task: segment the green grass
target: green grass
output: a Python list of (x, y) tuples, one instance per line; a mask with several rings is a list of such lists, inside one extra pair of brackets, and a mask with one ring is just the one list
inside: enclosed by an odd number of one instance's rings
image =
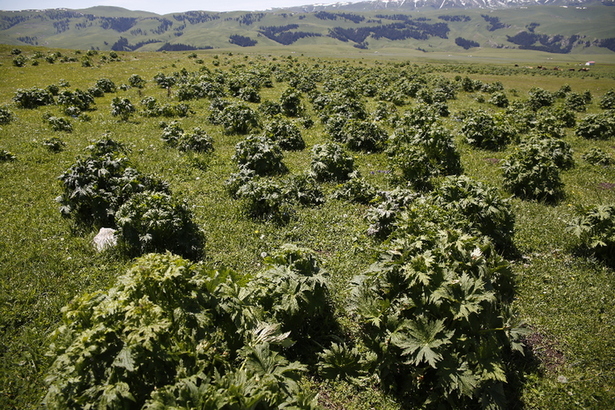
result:
[[(17, 117), (12, 123), (0, 126), (0, 148), (14, 153), (17, 160), (0, 164), (0, 408), (36, 409), (45, 389), (44, 378), (51, 359), (46, 356), (49, 333), (57, 327), (61, 308), (74, 296), (110, 287), (131, 262), (116, 252), (97, 254), (90, 243), (95, 232), (76, 231), (60, 214), (54, 199), (62, 191), (57, 177), (66, 170), (91, 142), (107, 134), (131, 147), (129, 157), (136, 168), (144, 173), (158, 175), (170, 183), (173, 194), (187, 200), (207, 237), (205, 263), (212, 266), (228, 266), (246, 275), (259, 271), (262, 255), (289, 241), (315, 250), (331, 275), (338, 318), (350, 335), (357, 330), (344, 310), (350, 279), (371, 265), (375, 242), (366, 235), (365, 206), (329, 199), (321, 208), (299, 208), (286, 226), (251, 220), (241, 212), (240, 203), (229, 198), (223, 182), (236, 168), (231, 158), (242, 136), (228, 136), (207, 121), (209, 100), (189, 101), (195, 114), (179, 121), (186, 132), (199, 125), (214, 138), (215, 153), (185, 155), (163, 144), (158, 120), (135, 116), (123, 123), (110, 115), (110, 103), (114, 96), (128, 97), (136, 106), (143, 96), (153, 96), (161, 102), (177, 103), (151, 80), (157, 72), (196, 71), (202, 66), (182, 53), (121, 53), (122, 61), (99, 64), (101, 55), (93, 56), (95, 67), (85, 68), (78, 63), (47, 63), (19, 68), (12, 65), (11, 46), (0, 46), (0, 106), (9, 108)], [(563, 173), (566, 197), (557, 206), (513, 199), (516, 222), (515, 243), (522, 256), (512, 262), (518, 284), (516, 305), (521, 319), (544, 339), (533, 346), (540, 361), (526, 372), (520, 386), (520, 406), (533, 409), (608, 408), (615, 407), (615, 278), (613, 269), (575, 252), (575, 239), (564, 230), (576, 206), (615, 203), (615, 189), (602, 189), (600, 183), (615, 183), (615, 167), (596, 167), (586, 164), (580, 156), (595, 145), (614, 156), (613, 141), (588, 141), (575, 137), (570, 129), (565, 139), (573, 146), (577, 167)], [(501, 81), (510, 99), (527, 99), (527, 91), (535, 85), (553, 92), (568, 83), (576, 93), (589, 89), (595, 99), (587, 113), (599, 112), (598, 97), (615, 87), (615, 66), (599, 66), (589, 74), (537, 72), (483, 56), (480, 65), (468, 60), (421, 60), (400, 51), (384, 57), (360, 53), (344, 56), (345, 63), (333, 57), (339, 49), (306, 46), (301, 53), (275, 52), (273, 48), (255, 53), (230, 55), (219, 50), (196, 53), (210, 70), (217, 59), (224, 73), (235, 64), (258, 65), (293, 63), (331, 67), (346, 64), (390, 70), (407, 61), (449, 78), (461, 75), (487, 82)], [(62, 115), (60, 107), (51, 106), (30, 110), (16, 108), (12, 100), (16, 88), (44, 87), (63, 79), (70, 82), (70, 89), (86, 89), (100, 78), (109, 78), (117, 84), (127, 83), (130, 74), (138, 74), (148, 81), (141, 97), (135, 88), (97, 98), (90, 123), (72, 119), (73, 133), (54, 133), (43, 121), (43, 113)], [(469, 93), (458, 92), (458, 98), (448, 103), (453, 115), (443, 123), (455, 134), (466, 175), (503, 190), (501, 166), (492, 159), (504, 159), (514, 147), (502, 152), (478, 151), (463, 143), (454, 114), (470, 107), (496, 108), (487, 104), (478, 104)], [(371, 386), (353, 386), (344, 382), (328, 383), (309, 377), (304, 383), (320, 393), (321, 403), (330, 408), (403, 408), (396, 400)], [(324, 130), (308, 101), (304, 101), (316, 126), (302, 132), (308, 148), (284, 156), (292, 174), (304, 172), (309, 166), (309, 148), (326, 140)], [(388, 169), (385, 154), (356, 154), (356, 163), (366, 180), (384, 190), (390, 186), (382, 171)], [(66, 142), (66, 150), (52, 154), (41, 143), (53, 135)], [(277, 100), (288, 84), (274, 82), (274, 88), (261, 90), (262, 99)], [(336, 183), (326, 183), (321, 186), (326, 193), (334, 191)], [(532, 61), (535, 55), (518, 53), (520, 61)], [(30, 58), (35, 49), (23, 46), (24, 54)], [(554, 56), (565, 63), (570, 56)], [(65, 55), (74, 55), (74, 51), (62, 50)]]

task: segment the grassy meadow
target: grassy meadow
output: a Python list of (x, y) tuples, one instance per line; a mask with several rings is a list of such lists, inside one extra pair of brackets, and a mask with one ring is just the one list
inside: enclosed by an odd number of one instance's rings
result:
[[(118, 251), (97, 252), (91, 243), (96, 231), (77, 227), (61, 215), (55, 198), (63, 192), (58, 177), (87, 152), (85, 147), (106, 135), (128, 146), (131, 165), (143, 173), (155, 175), (168, 182), (173, 195), (187, 202), (206, 238), (204, 263), (215, 268), (228, 267), (247, 277), (261, 269), (262, 256), (288, 242), (313, 249), (330, 275), (335, 314), (347, 335), (359, 332), (346, 308), (349, 281), (373, 264), (378, 242), (367, 234), (367, 206), (329, 197), (339, 184), (330, 181), (319, 184), (327, 199), (320, 207), (296, 207), (287, 224), (249, 218), (240, 202), (230, 197), (223, 182), (238, 169), (232, 157), (244, 135), (226, 134), (221, 126), (210, 124), (210, 98), (186, 101), (192, 112), (183, 118), (144, 117), (140, 100), (154, 96), (159, 103), (178, 104), (177, 88), (161, 89), (153, 79), (158, 73), (197, 72), (203, 68), (223, 74), (260, 70), (271, 75), (272, 87), (258, 90), (262, 101), (278, 101), (289, 80), (275, 80), (275, 71), (308, 72), (323, 70), (333, 77), (340, 66), (367, 72), (396, 72), (405, 68), (427, 78), (441, 78), (454, 82), (459, 76), (486, 83), (500, 82), (510, 101), (527, 101), (529, 91), (536, 86), (553, 93), (568, 84), (573, 92), (592, 94), (586, 112), (575, 112), (577, 122), (587, 115), (604, 112), (598, 105), (602, 95), (615, 88), (615, 66), (612, 55), (604, 57), (611, 64), (598, 64), (588, 72), (569, 72), (589, 56), (558, 55), (554, 61), (547, 53), (504, 52), (470, 58), (466, 53), (426, 60), (420, 53), (356, 51), (339, 56), (334, 48), (306, 47), (281, 52), (276, 48), (241, 53), (218, 50), (158, 53), (120, 53), (116, 62), (105, 52), (91, 53), (92, 67), (81, 66), (86, 51), (58, 50), (77, 61), (31, 64), (37, 51), (44, 55), (57, 51), (38, 47), (20, 47), (29, 62), (22, 67), (14, 66), (13, 46), (0, 45), (0, 107), (13, 113), (13, 121), (0, 125), (0, 149), (12, 153), (16, 159), (0, 162), (0, 409), (38, 409), (46, 389), (45, 378), (53, 358), (49, 357), (49, 335), (59, 324), (62, 307), (77, 295), (110, 288), (131, 264), (131, 259)], [(515, 382), (512, 408), (541, 409), (615, 409), (615, 274), (612, 266), (577, 251), (578, 240), (565, 229), (581, 207), (615, 204), (615, 166), (591, 165), (581, 157), (595, 146), (615, 158), (615, 140), (590, 140), (576, 136), (573, 128), (566, 128), (564, 140), (572, 147), (575, 166), (561, 173), (565, 195), (553, 204), (516, 198), (503, 188), (502, 162), (519, 147), (514, 142), (501, 151), (480, 150), (464, 142), (459, 114), (470, 109), (505, 112), (487, 101), (489, 94), (456, 90), (456, 98), (447, 101), (450, 115), (439, 120), (454, 135), (464, 174), (497, 189), (502, 198), (509, 198), (516, 219), (514, 241), (518, 256), (509, 258), (517, 283), (514, 305), (519, 319), (529, 328), (527, 357), (518, 361), (523, 375)], [(325, 380), (309, 372), (300, 383), (319, 394), (319, 404), (328, 409), (402, 409), (405, 404), (372, 384)], [(103, 77), (112, 80), (119, 89), (96, 99), (87, 121), (65, 116), (62, 106), (49, 105), (31, 109), (19, 108), (13, 100), (16, 90), (59, 85), (68, 90), (86, 90)], [(310, 147), (330, 140), (307, 95), (303, 92), (304, 116), (314, 120), (313, 127), (300, 129), (307, 148), (299, 151), (284, 151), (284, 161), (293, 176), (310, 169)], [(160, 122), (177, 120), (185, 131), (199, 126), (213, 138), (215, 150), (211, 153), (182, 152), (162, 142)], [(357, 168), (365, 179), (380, 190), (393, 189), (386, 153), (352, 152)], [(111, 101), (116, 97), (128, 98), (138, 111), (125, 122), (111, 115)], [(53, 131), (43, 116), (47, 114), (69, 119), (73, 132)], [(143, 89), (123, 87), (134, 73), (148, 81)], [(64, 149), (53, 153), (43, 143), (54, 136), (66, 143)], [(564, 71), (542, 71), (527, 67), (542, 64), (563, 67)], [(418, 104), (410, 98), (395, 108), (400, 114)], [(375, 111), (379, 101), (373, 97), (363, 97), (368, 112)], [(395, 130), (383, 121), (382, 125), (390, 135)], [(317, 82), (317, 90), (322, 90), (326, 79)], [(255, 111), (260, 104), (248, 103)]]

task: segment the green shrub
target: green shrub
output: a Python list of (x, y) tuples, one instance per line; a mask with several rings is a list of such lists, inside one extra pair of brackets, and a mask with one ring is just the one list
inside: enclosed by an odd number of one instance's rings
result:
[(197, 225), (193, 221), (192, 213), (185, 202), (178, 200), (165, 192), (145, 191), (133, 195), (124, 203), (120, 206), (115, 215), (115, 221), (118, 231), (120, 242), (130, 255), (139, 255), (152, 252), (160, 252), (169, 251), (187, 258), (195, 260), (199, 259), (203, 256), (204, 235)]
[(260, 103), (261, 99), (260, 94), (259, 94), (257, 89), (253, 87), (249, 86), (247, 86), (242, 88), (237, 92), (236, 97), (244, 101), (254, 103)]
[(205, 131), (198, 127), (195, 127), (192, 133), (186, 133), (182, 135), (177, 143), (177, 148), (181, 151), (187, 152), (188, 151), (193, 151), (203, 153), (208, 153), (214, 151), (213, 139), (211, 136), (207, 135)]
[(492, 114), (482, 110), (474, 110), (466, 113), (462, 126), (461, 131), (467, 143), (478, 148), (496, 151), (505, 149), (506, 145), (510, 143), (512, 139), (511, 131), (507, 129), (502, 125), (497, 123)]
[(615, 109), (615, 90), (611, 89), (606, 92), (602, 97), (599, 104), (601, 109), (610, 110)]
[(184, 135), (184, 131), (177, 121), (173, 121), (167, 124), (166, 122), (161, 123), (163, 130), (161, 138), (165, 143), (172, 147), (177, 147), (179, 141), (182, 137)]
[(384, 239), (390, 235), (393, 231), (395, 222), (400, 213), (409, 205), (415, 201), (420, 195), (413, 191), (401, 188), (397, 188), (391, 191), (386, 191), (379, 193), (379, 201), (374, 204), (368, 211), (366, 218), (369, 224), (367, 234), (375, 237), (379, 239)]
[(66, 90), (61, 91), (58, 93), (57, 104), (62, 105), (66, 107), (73, 106), (77, 108), (82, 111), (86, 111), (90, 109), (92, 104), (94, 104), (94, 98), (89, 92), (85, 92), (78, 89), (73, 92)]
[(73, 132), (73, 127), (69, 120), (65, 118), (48, 115), (44, 115), (43, 118), (45, 122), (50, 125), (53, 131)]
[(31, 109), (36, 108), (40, 106), (51, 105), (55, 103), (53, 95), (47, 90), (34, 87), (30, 89), (18, 89), (15, 93), (13, 99), (16, 103), (18, 107)]
[(111, 107), (111, 115), (120, 117), (120, 119), (124, 121), (128, 121), (130, 117), (137, 111), (129, 99), (125, 98), (116, 97), (112, 100)]
[(301, 135), (299, 128), (292, 122), (277, 114), (266, 126), (264, 130), (265, 136), (278, 143), (281, 149), (286, 150), (303, 150), (305, 147), (305, 143)]
[(233, 158), (239, 166), (246, 167), (253, 170), (260, 176), (282, 174), (288, 170), (282, 161), (283, 155), (279, 145), (275, 142), (267, 137), (251, 135), (237, 144)]
[(45, 139), (43, 142), (43, 146), (45, 146), (49, 151), (54, 152), (59, 152), (63, 150), (66, 145), (66, 143), (60, 139), (56, 137), (50, 137), (52, 138)]
[(591, 164), (594, 165), (608, 166), (613, 164), (615, 162), (612, 156), (608, 154), (599, 148), (594, 147), (584, 154), (583, 153), (582, 159)]
[(47, 379), (49, 386), (43, 405), (50, 409), (77, 409), (88, 403), (100, 409), (131, 408), (159, 408), (171, 406), (178, 408), (216, 408), (221, 403), (231, 403), (238, 408), (274, 409), (291, 407), (311, 409), (316, 407), (314, 397), (301, 390), (297, 382), (305, 367), (296, 362), (290, 363), (279, 351), (289, 345), (288, 334), (280, 333), (278, 325), (258, 321), (264, 310), (257, 306), (244, 304), (238, 296), (239, 288), (232, 279), (235, 274), (229, 271), (210, 270), (201, 264), (193, 264), (176, 256), (152, 254), (136, 260), (132, 268), (108, 291), (85, 295), (74, 299), (63, 311), (62, 325), (53, 333), (51, 355), (55, 357)]
[(317, 206), (322, 205), (325, 201), (324, 195), (322, 192), (313, 176), (309, 175), (294, 175), (284, 183), (283, 190), (283, 196), (288, 200), (304, 206)]
[(146, 81), (140, 75), (136, 74), (133, 74), (129, 77), (128, 82), (131, 87), (139, 88), (140, 89), (144, 88)]
[(217, 120), (219, 121), (218, 123), (222, 125), (226, 134), (246, 134), (260, 127), (256, 112), (246, 105), (239, 103), (227, 105), (222, 109)]
[(95, 86), (100, 89), (105, 93), (112, 93), (116, 92), (116, 86), (114, 82), (107, 78), (101, 78), (96, 81), (96, 82)]
[(281, 114), (282, 110), (281, 105), (278, 103), (274, 101), (267, 100), (260, 104), (258, 108), (259, 113), (260, 113), (267, 117), (272, 117)]
[(490, 103), (496, 106), (501, 108), (505, 108), (509, 106), (509, 102), (508, 98), (505, 93), (501, 92), (494, 92), (488, 101)]
[(346, 182), (338, 186), (332, 195), (334, 199), (339, 199), (364, 204), (368, 204), (375, 200), (378, 194), (377, 190), (363, 178), (357, 176), (350, 179)]
[(520, 149), (534, 149), (543, 153), (552, 159), (556, 166), (562, 170), (568, 170), (574, 167), (573, 151), (569, 143), (560, 139), (541, 136), (533, 136), (523, 141), (520, 146)]
[(387, 138), (387, 134), (385, 130), (375, 123), (370, 121), (360, 120), (350, 120), (345, 123), (341, 132), (343, 136), (343, 141), (348, 149), (355, 151), (376, 152), (383, 150)]
[(513, 247), (513, 241), (515, 218), (510, 201), (506, 199), (502, 199), (495, 188), (473, 180), (466, 176), (448, 176), (433, 194), (433, 202), (445, 209), (459, 214), (470, 222), (467, 228), (475, 230), (482, 235), (489, 237), (500, 251), (510, 251)]
[(585, 97), (582, 95), (577, 93), (571, 92), (566, 95), (565, 102), (565, 106), (574, 111), (579, 112), (584, 112), (587, 110)]
[(594, 254), (611, 262), (615, 261), (615, 205), (599, 205), (594, 207), (581, 210), (581, 215), (577, 217), (570, 223), (568, 228), (580, 241), (581, 248)]
[(242, 166), (239, 167), (239, 172), (231, 174), (225, 182), (225, 187), (231, 198), (235, 199), (239, 199), (239, 189), (250, 181), (257, 176), (256, 172), (249, 168)]
[(409, 184), (414, 188), (418, 190), (426, 190), (431, 188), (431, 178), (439, 174), (435, 165), (433, 164), (423, 148), (415, 145), (405, 145), (398, 148), (393, 152), (389, 154), (389, 162), (391, 166), (393, 179), (398, 183), (405, 183)]
[(510, 192), (521, 198), (528, 199), (533, 199), (548, 202), (555, 202), (563, 196), (563, 183), (561, 180), (560, 169), (554, 162), (552, 153), (547, 152), (534, 144), (522, 146), (510, 155), (505, 161), (503, 165), (504, 178), (503, 185)]
[(256, 176), (238, 187), (236, 193), (236, 197), (242, 200), (243, 205), (246, 212), (250, 217), (259, 219), (270, 220), (276, 222), (284, 222), (290, 217), (290, 210), (288, 201), (280, 184), (267, 178), (263, 178)]
[(14, 114), (10, 111), (9, 110), (4, 108), (0, 108), (0, 124), (7, 124), (14, 120)]
[(0, 149), (0, 162), (4, 162), (11, 161), (15, 160), (16, 156), (12, 153), (6, 150), (2, 149), (1, 151)]
[(447, 223), (449, 216), (441, 208), (426, 203), (414, 203), (401, 214), (391, 240), (387, 242), (377, 262), (366, 272), (353, 279), (352, 308), (365, 347), (376, 356), (368, 371), (378, 374), (382, 388), (394, 392), (411, 403), (408, 407), (429, 408), (435, 403), (451, 408), (507, 408), (505, 393), (510, 350), (523, 350), (519, 340), (522, 332), (513, 326), (510, 310), (514, 288), (511, 271), (506, 262), (500, 258), (488, 240), (465, 235)]
[(24, 67), (27, 63), (28, 59), (23, 55), (18, 55), (12, 60), (12, 64), (16, 67)]
[(583, 118), (578, 124), (575, 134), (580, 137), (588, 139), (600, 139), (604, 140), (612, 138), (615, 136), (615, 120), (613, 117), (612, 113), (607, 112), (600, 114), (590, 114)]
[(545, 90), (538, 87), (533, 87), (528, 93), (529, 97), (528, 101), (528, 105), (535, 111), (543, 107), (551, 106), (554, 102), (555, 98), (553, 94)]
[(311, 155), (310, 171), (317, 181), (333, 181), (331, 180), (343, 181), (349, 179), (351, 174), (354, 170), (354, 161), (353, 157), (347, 154), (339, 144), (333, 143), (327, 143), (323, 144), (317, 144), (312, 148)]

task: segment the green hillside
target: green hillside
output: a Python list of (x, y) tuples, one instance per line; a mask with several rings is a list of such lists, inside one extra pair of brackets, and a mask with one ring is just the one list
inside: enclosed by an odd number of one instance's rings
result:
[(38, 12), (0, 12), (0, 43), (19, 46), (24, 44), (66, 48), (125, 51), (140, 51), (280, 47), (290, 46), (298, 49), (315, 45), (337, 45), (348, 50), (355, 48), (372, 51), (382, 51), (390, 48), (416, 50), (426, 52), (462, 52), (483, 49), (527, 49), (555, 54), (604, 54), (611, 55), (615, 53), (615, 8), (601, 3), (589, 3), (582, 7), (540, 6), (501, 10), (467, 9), (443, 10), (419, 9), (409, 13), (399, 13), (387, 10), (367, 12), (294, 12), (278, 9), (266, 12), (231, 12), (227, 13), (199, 12), (176, 13), (163, 16), (145, 12), (131, 11), (113, 7), (97, 7), (80, 10), (46, 10)]

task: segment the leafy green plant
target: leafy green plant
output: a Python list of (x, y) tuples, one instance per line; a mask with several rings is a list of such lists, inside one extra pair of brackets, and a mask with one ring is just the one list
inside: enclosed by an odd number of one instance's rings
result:
[(250, 217), (259, 219), (270, 220), (276, 222), (285, 222), (289, 218), (291, 210), (288, 201), (280, 184), (273, 180), (257, 176), (240, 185), (235, 194), (238, 199), (242, 200), (243, 206), (246, 212)]
[(400, 213), (418, 198), (419, 194), (411, 190), (402, 188), (395, 188), (394, 190), (381, 192), (373, 205), (368, 211), (366, 217), (369, 224), (367, 234), (382, 240), (386, 238), (393, 232), (395, 223)]
[(279, 144), (280, 148), (284, 150), (301, 150), (305, 148), (305, 143), (301, 135), (299, 128), (292, 122), (279, 115), (275, 115), (272, 119), (265, 127), (264, 134), (271, 139)]
[(57, 131), (70, 132), (74, 131), (72, 125), (68, 119), (60, 117), (52, 116), (47, 114), (43, 116), (44, 121), (51, 126), (52, 130)]
[(222, 125), (226, 134), (246, 134), (260, 127), (258, 119), (257, 113), (248, 106), (241, 103), (233, 103), (225, 106), (221, 111), (217, 119), (218, 123)]
[(387, 139), (387, 132), (377, 124), (373, 122), (364, 120), (350, 120), (345, 123), (341, 132), (343, 136), (343, 141), (348, 149), (355, 151), (376, 152), (383, 150)]
[(290, 201), (297, 203), (304, 206), (315, 206), (322, 205), (325, 201), (324, 195), (313, 176), (306, 174), (301, 175), (294, 175), (284, 182), (283, 191), (283, 196)]
[(177, 148), (181, 151), (193, 151), (203, 153), (214, 152), (213, 138), (207, 134), (204, 130), (196, 126), (191, 133), (186, 133), (182, 134), (177, 143)]
[(488, 102), (496, 106), (501, 108), (505, 108), (509, 106), (509, 102), (508, 98), (504, 92), (494, 92), (489, 99)]
[(45, 139), (43, 142), (43, 146), (45, 146), (49, 151), (54, 152), (59, 152), (63, 150), (66, 145), (66, 143), (60, 139), (56, 137), (50, 137), (52, 138)]
[(259, 175), (272, 175), (284, 173), (288, 170), (282, 161), (283, 154), (279, 145), (275, 142), (267, 137), (251, 135), (236, 145), (235, 152), (233, 158), (239, 166), (246, 167), (253, 170)]
[(543, 107), (551, 106), (554, 103), (555, 99), (554, 95), (548, 91), (538, 87), (533, 87), (528, 93), (529, 98), (527, 102), (530, 107), (535, 111)]
[(594, 254), (611, 262), (615, 260), (615, 205), (599, 205), (597, 206), (580, 209), (580, 215), (572, 220), (567, 228), (579, 239), (581, 248)]
[(596, 147), (592, 147), (589, 151), (582, 155), (582, 159), (591, 164), (594, 165), (608, 166), (613, 164), (615, 161), (612, 156), (600, 149)]
[(319, 181), (329, 181), (333, 180), (342, 181), (349, 179), (351, 174), (354, 170), (354, 161), (353, 157), (347, 154), (339, 144), (333, 143), (326, 143), (324, 144), (317, 144), (312, 148), (310, 168), (312, 175)]
[(363, 178), (359, 176), (353, 176), (352, 178), (337, 187), (337, 188), (332, 195), (333, 198), (364, 204), (368, 204), (375, 200), (378, 194), (377, 190)]
[(90, 109), (92, 104), (94, 104), (94, 98), (89, 92), (85, 92), (78, 89), (73, 92), (66, 90), (61, 91), (58, 93), (57, 104), (67, 107), (73, 106), (77, 108), (82, 111), (86, 111)]
[(574, 167), (573, 151), (569, 143), (560, 139), (534, 135), (522, 142), (519, 148), (523, 149), (532, 147), (532, 148), (542, 152), (553, 160), (556, 166), (562, 170), (568, 170)]
[(16, 159), (16, 156), (12, 153), (6, 150), (2, 149), (1, 151), (0, 149), (0, 162), (3, 162), (12, 161)]
[(510, 131), (498, 124), (492, 115), (486, 111), (482, 110), (476, 110), (465, 113), (461, 131), (467, 143), (479, 148), (496, 151), (504, 149), (508, 143), (512, 141), (513, 137)]
[(508, 353), (512, 350), (522, 350), (520, 339), (521, 332), (513, 326), (510, 309), (514, 287), (510, 269), (505, 261), (499, 257), (488, 240), (465, 235), (449, 223), (451, 216), (440, 208), (425, 202), (415, 202), (400, 215), (390, 240), (386, 244), (378, 260), (369, 270), (353, 279), (352, 309), (360, 326), (363, 343), (377, 358), (371, 362), (371, 369), (379, 375), (382, 387), (395, 392), (417, 406), (430, 406), (436, 403), (452, 408), (470, 408), (482, 403), (482, 407), (506, 408), (507, 403), (503, 393), (507, 378)]
[(176, 199), (165, 192), (146, 191), (136, 193), (120, 206), (115, 215), (115, 222), (118, 230), (120, 242), (130, 255), (139, 255), (152, 252), (160, 252), (169, 251), (187, 258), (195, 260), (199, 259), (203, 256), (204, 234), (194, 222), (192, 214), (185, 202)]
[(30, 89), (18, 89), (15, 93), (13, 99), (16, 103), (18, 107), (31, 109), (41, 106), (51, 105), (55, 103), (55, 100), (53, 96), (48, 90), (34, 87)]
[(291, 117), (296, 117), (301, 116), (305, 109), (302, 104), (301, 97), (302, 97), (301, 92), (293, 88), (287, 88), (282, 94), (280, 98), (280, 105), (282, 114)]
[(101, 78), (96, 81), (96, 82), (95, 86), (100, 89), (105, 93), (112, 93), (116, 92), (116, 86), (114, 82), (107, 78)]
[(278, 350), (289, 345), (288, 334), (279, 332), (279, 326), (258, 321), (263, 315), (262, 307), (245, 305), (239, 297), (239, 287), (233, 283), (231, 271), (212, 270), (168, 253), (147, 255), (137, 260), (109, 291), (83, 295), (74, 299), (63, 311), (62, 325), (52, 335), (51, 355), (56, 357), (47, 377), (49, 388), (43, 404), (50, 409), (81, 409), (84, 403), (94, 404), (100, 409), (111, 409), (119, 407), (156, 408), (167, 406), (212, 408), (221, 403), (231, 403), (238, 408), (255, 408), (270, 409), (297, 406), (308, 409), (315, 408), (314, 397), (301, 390), (297, 382), (305, 367), (296, 362), (290, 363)]
[(604, 140), (612, 138), (615, 136), (615, 120), (610, 113), (606, 112), (607, 113), (595, 114), (590, 114), (585, 117), (579, 122), (575, 131), (575, 135), (588, 139), (600, 139)]
[(7, 124), (14, 120), (14, 114), (9, 110), (5, 108), (0, 108), (0, 124)]
[(499, 251), (511, 251), (514, 246), (513, 241), (515, 218), (510, 201), (501, 197), (495, 188), (474, 180), (466, 176), (448, 176), (433, 194), (433, 202), (445, 209), (459, 214), (470, 222), (468, 229), (474, 229), (481, 234), (490, 238)]
[(565, 106), (577, 112), (584, 112), (587, 110), (586, 103), (586, 99), (582, 94), (571, 92), (566, 95), (565, 102)]
[(611, 89), (612, 90), (609, 90), (601, 97), (599, 105), (601, 109), (607, 110), (611, 109), (609, 110), (615, 109), (615, 90)]
[(524, 145), (515, 150), (505, 161), (503, 165), (504, 180), (503, 183), (506, 190), (524, 199), (533, 199), (548, 202), (555, 202), (564, 196), (563, 185), (560, 174), (560, 169), (554, 161), (552, 153), (548, 152), (535, 145)]
[(132, 74), (129, 78), (128, 80), (129, 86), (141, 89), (145, 87), (146, 82), (147, 81), (140, 76), (141, 75), (136, 74)]
[(111, 115), (119, 117), (123, 121), (128, 121), (131, 116), (136, 112), (136, 109), (130, 101), (129, 99), (125, 98), (115, 97), (111, 104)]
[(404, 145), (389, 153), (389, 162), (391, 166), (392, 172), (391, 176), (394, 181), (401, 184), (406, 183), (418, 190), (427, 190), (432, 187), (431, 178), (439, 174), (436, 167), (430, 160), (425, 151), (422, 147), (414, 145)]

